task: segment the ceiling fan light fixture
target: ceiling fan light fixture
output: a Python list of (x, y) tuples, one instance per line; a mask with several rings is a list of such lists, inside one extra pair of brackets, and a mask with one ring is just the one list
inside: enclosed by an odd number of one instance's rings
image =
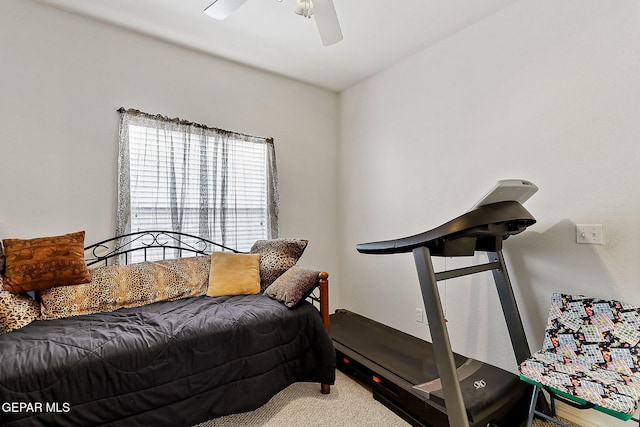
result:
[(304, 17), (309, 18), (313, 15), (313, 4), (312, 0), (297, 0), (295, 13)]
[[(343, 39), (342, 33), (333, 1), (334, 0), (297, 0), (295, 13), (304, 17), (309, 18), (313, 15), (322, 43), (325, 46), (336, 44)], [(221, 20), (226, 18), (248, 0), (213, 0), (211, 4), (203, 11), (209, 16)]]
[(234, 11), (248, 0), (214, 0), (204, 11), (204, 13), (213, 18), (219, 20), (223, 20), (230, 16)]

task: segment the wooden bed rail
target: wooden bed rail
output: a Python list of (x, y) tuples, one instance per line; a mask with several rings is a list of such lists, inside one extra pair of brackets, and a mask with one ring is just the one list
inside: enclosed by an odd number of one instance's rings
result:
[[(324, 272), (319, 273), (319, 286), (318, 284), (320, 294), (319, 298), (320, 312), (323, 323), (328, 332), (330, 331), (329, 310), (329, 284), (328, 279), (329, 273), (322, 271)], [(321, 384), (321, 394), (330, 394), (330, 384)]]
[(319, 282), (320, 298), (319, 302), (320, 306), (320, 311), (323, 323), (328, 332), (330, 331), (329, 310), (329, 306), (328, 291), (329, 293), (328, 284), (329, 284), (328, 279), (329, 274), (326, 272), (321, 272), (319, 275)]

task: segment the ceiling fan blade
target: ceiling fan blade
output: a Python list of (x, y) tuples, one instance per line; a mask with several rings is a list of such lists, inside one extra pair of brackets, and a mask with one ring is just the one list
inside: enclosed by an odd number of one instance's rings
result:
[(220, 20), (226, 19), (229, 16), (238, 8), (248, 0), (216, 0), (204, 10), (205, 14), (213, 18)]
[(342, 33), (335, 8), (333, 0), (313, 0), (313, 14), (323, 45), (327, 46), (337, 43), (343, 39)]

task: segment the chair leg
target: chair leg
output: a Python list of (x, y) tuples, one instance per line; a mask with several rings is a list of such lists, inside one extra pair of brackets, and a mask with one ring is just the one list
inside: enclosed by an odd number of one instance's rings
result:
[(538, 396), (539, 390), (539, 388), (534, 386), (533, 389), (532, 396), (530, 404), (526, 427), (531, 427), (535, 412), (535, 408)]
[(536, 411), (536, 405), (540, 389), (536, 386), (534, 386), (532, 397), (530, 404), (528, 417), (526, 427), (531, 427), (534, 416), (536, 415), (540, 418), (551, 422), (559, 426), (564, 427), (571, 427), (566, 424), (554, 418), (555, 416), (555, 406), (553, 403), (553, 396), (552, 396), (553, 417), (549, 416), (542, 412)]

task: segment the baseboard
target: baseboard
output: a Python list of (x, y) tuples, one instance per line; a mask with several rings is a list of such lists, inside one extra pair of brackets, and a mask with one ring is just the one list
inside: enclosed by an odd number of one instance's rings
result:
[(601, 425), (595, 423), (589, 420), (589, 416), (588, 412), (594, 412), (590, 410), (580, 410), (572, 407), (561, 402), (556, 402), (556, 411), (558, 416), (577, 424), (583, 427), (601, 427)]
[(627, 423), (598, 411), (594, 410), (583, 410), (577, 409), (556, 400), (556, 409), (557, 415), (582, 427), (631, 427), (635, 424), (631, 421)]

